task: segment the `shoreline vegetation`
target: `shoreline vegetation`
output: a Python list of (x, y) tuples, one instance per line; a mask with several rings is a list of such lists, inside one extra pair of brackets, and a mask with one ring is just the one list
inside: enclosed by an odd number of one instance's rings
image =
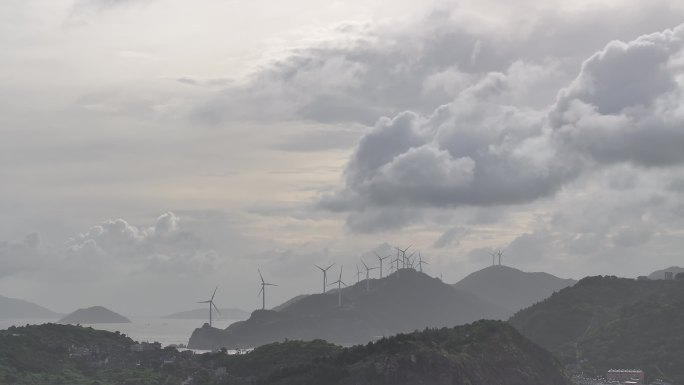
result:
[(560, 363), (548, 352), (532, 343), (504, 321), (482, 321), (452, 328), (428, 329), (381, 339), (373, 343), (345, 348), (320, 340), (306, 341), (286, 341), (262, 346), (246, 354), (228, 355), (225, 349), (200, 355), (155, 344), (139, 344), (123, 334), (96, 330), (88, 327), (53, 324), (9, 328), (0, 332), (0, 382), (15, 385), (114, 385), (193, 384), (200, 385), (255, 384), (283, 385), (322, 384), (386, 384), (399, 385), (421, 383), (440, 385), (458, 383), (477, 385), (570, 385), (569, 381)]

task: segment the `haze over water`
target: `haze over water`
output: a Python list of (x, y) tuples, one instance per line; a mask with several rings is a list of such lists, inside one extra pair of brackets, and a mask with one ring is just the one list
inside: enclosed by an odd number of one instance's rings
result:
[[(89, 326), (94, 329), (111, 331), (112, 332), (118, 331), (139, 342), (160, 342), (163, 346), (180, 344), (187, 345), (189, 339), (194, 329), (202, 326), (205, 321), (194, 319), (169, 319), (137, 317), (129, 317), (131, 323), (101, 324), (82, 324), (82, 326)], [(23, 326), (27, 324), (42, 324), (51, 322), (53, 323), (58, 320), (34, 319), (0, 319), (0, 330), (6, 329), (11, 326)], [(221, 329), (225, 328), (236, 320), (220, 320), (213, 320), (213, 326)]]

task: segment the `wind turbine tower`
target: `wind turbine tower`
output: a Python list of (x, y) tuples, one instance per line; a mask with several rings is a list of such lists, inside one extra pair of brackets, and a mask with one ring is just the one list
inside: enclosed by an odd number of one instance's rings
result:
[(338, 280), (330, 284), (331, 285), (337, 284), (338, 286), (338, 307), (342, 307), (342, 300), (341, 293), (342, 295), (341, 287), (343, 284), (346, 288), (348, 286), (343, 282), (341, 278), (342, 278), (343, 265), (341, 265), (340, 268), (340, 272)]
[(320, 270), (322, 271), (323, 275), (323, 293), (327, 292), (326, 291), (327, 281), (327, 272), (334, 264), (333, 262), (332, 264), (327, 267), (328, 268), (323, 268), (315, 264), (313, 265), (315, 266)]
[(492, 266), (496, 265), (496, 260), (498, 257), (498, 264), (501, 265), (503, 251), (500, 249), (498, 249), (490, 253), (491, 257), (492, 255)]
[(365, 261), (361, 260), (366, 270), (366, 276), (367, 288), (367, 292), (371, 291), (370, 290), (370, 276), (369, 274), (371, 270), (377, 269), (377, 267), (368, 267), (365, 263)]
[(407, 261), (406, 252), (409, 251), (407, 250), (413, 246), (411, 244), (410, 246), (403, 250), (395, 247), (395, 248), (399, 251), (397, 252), (402, 254), (402, 268), (406, 268), (407, 266)]
[(360, 277), (362, 273), (361, 272), (358, 266), (358, 264), (354, 265), (356, 266), (357, 274), (356, 272), (357, 279), (357, 283), (361, 282), (360, 281)]
[(408, 268), (412, 268), (415, 269), (415, 267), (414, 263), (417, 257), (412, 257), (414, 256), (416, 252), (414, 251), (406, 258), (407, 260), (407, 264)]
[(381, 257), (376, 253), (374, 252), (379, 261), (380, 277), (378, 278), (382, 279), (383, 275), (383, 261), (386, 259), (390, 257), (390, 256)]
[(196, 303), (205, 303), (209, 304), (209, 325), (211, 328), (213, 319), (212, 314), (212, 308), (217, 311), (217, 312), (220, 316), (220, 312), (214, 303), (213, 300), (217, 290), (218, 286), (217, 286), (214, 291), (210, 299), (206, 301), (201, 301)]
[(261, 280), (261, 289), (258, 295), (262, 295), (262, 310), (265, 310), (265, 305), (266, 289), (265, 291), (266, 286), (278, 286), (278, 285), (270, 283), (265, 282), (265, 281), (259, 269), (258, 270)]
[(423, 264), (429, 264), (429, 263), (423, 260), (422, 257), (421, 253), (419, 251), (419, 263), (418, 261), (419, 270), (422, 274), (423, 270)]

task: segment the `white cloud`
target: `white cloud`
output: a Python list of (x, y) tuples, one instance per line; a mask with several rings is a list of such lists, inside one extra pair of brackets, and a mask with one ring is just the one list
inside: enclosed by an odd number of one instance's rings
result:
[[(405, 111), (392, 119), (382, 119), (360, 141), (347, 166), (343, 185), (338, 192), (321, 197), (321, 206), (332, 210), (351, 211), (350, 218), (379, 210), (394, 210), (398, 207), (447, 207), (521, 204), (552, 196), (560, 189), (583, 173), (589, 173), (603, 164), (630, 162), (649, 167), (678, 165), (684, 162), (684, 123), (681, 112), (682, 66), (674, 65), (684, 54), (682, 48), (683, 26), (640, 37), (628, 43), (612, 42), (585, 61), (577, 78), (566, 88), (560, 91), (556, 103), (548, 108), (536, 110), (510, 104), (511, 88), (526, 88), (518, 84), (527, 78), (520, 75), (520, 63), (513, 64), (507, 73), (491, 72), (460, 93), (451, 103), (439, 107), (427, 116)], [(355, 219), (350, 225), (365, 222)]]

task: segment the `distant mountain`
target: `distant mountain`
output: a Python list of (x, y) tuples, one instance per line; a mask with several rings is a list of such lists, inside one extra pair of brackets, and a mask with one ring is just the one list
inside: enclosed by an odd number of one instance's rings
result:
[(62, 315), (39, 305), (23, 300), (0, 296), (0, 319), (27, 318), (37, 318), (54, 319), (58, 318)]
[(130, 323), (131, 321), (127, 318), (101, 306), (96, 306), (88, 308), (79, 309), (67, 315), (58, 321), (59, 323), (68, 324), (87, 324), (110, 323)]
[(298, 295), (283, 303), (273, 308), (272, 310), (276, 311), (280, 311), (288, 307), (298, 301), (309, 296), (309, 294), (301, 294), (303, 295)]
[(367, 281), (342, 289), (342, 307), (338, 307), (338, 294), (332, 293), (311, 295), (294, 302), (279, 311), (267, 310), (256, 310), (247, 321), (237, 322), (222, 330), (205, 325), (193, 332), (189, 342), (189, 347), (198, 349), (254, 347), (287, 339), (298, 339), (305, 340), (322, 339), (345, 345), (367, 342), (376, 337), (431, 327), (454, 326), (485, 318), (502, 319), (508, 312), (467, 292), (456, 289), (424, 274), (411, 269), (404, 269), (385, 278), (370, 280), (370, 292), (367, 291)]
[(612, 277), (589, 277), (579, 281), (576, 285), (562, 290), (544, 301), (518, 313), (508, 321), (532, 341), (556, 354), (564, 363), (573, 366), (586, 373), (603, 373), (610, 368), (643, 368), (650, 378), (660, 377), (678, 384), (684, 384), (684, 281), (640, 280)]
[(665, 279), (665, 272), (671, 272), (673, 273), (673, 277), (677, 275), (679, 273), (684, 273), (684, 268), (674, 266), (669, 268), (656, 271), (652, 273), (648, 276), (648, 278), (653, 280), (660, 279)]
[(570, 279), (563, 279), (544, 272), (526, 272), (513, 268), (501, 265), (494, 265), (470, 274), (453, 286), (459, 289), (467, 291), (493, 304), (508, 310), (510, 316), (519, 310), (530, 306), (548, 297), (553, 293), (566, 287), (574, 285), (577, 281)]
[(430, 329), (391, 337), (366, 345), (343, 348), (318, 340), (309, 342), (289, 341), (265, 345), (254, 350), (250, 354), (223, 356), (217, 365), (225, 366), (232, 378), (230, 383), (241, 384), (296, 385), (305, 384), (369, 385), (379, 384), (408, 385), (422, 384), (439, 385), (458, 384), (483, 385), (571, 385), (559, 362), (548, 352), (538, 347), (522, 336), (509, 325), (498, 321), (480, 321), (472, 324), (452, 328)]
[[(208, 308), (203, 308), (201, 309), (197, 309), (174, 313), (161, 318), (170, 319), (204, 319), (208, 318)], [(250, 317), (250, 313), (240, 309), (232, 308), (219, 308), (220, 318), (224, 319), (235, 320), (244, 320)]]

